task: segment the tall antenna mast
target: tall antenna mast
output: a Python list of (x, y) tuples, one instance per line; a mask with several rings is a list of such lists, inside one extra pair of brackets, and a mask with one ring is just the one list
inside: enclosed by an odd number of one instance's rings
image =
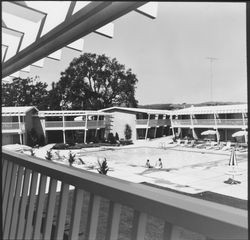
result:
[(210, 62), (210, 100), (213, 101), (213, 73), (212, 69), (213, 71), (212, 67), (213, 61), (218, 60), (218, 58), (212, 57), (206, 57), (206, 60), (207, 58)]

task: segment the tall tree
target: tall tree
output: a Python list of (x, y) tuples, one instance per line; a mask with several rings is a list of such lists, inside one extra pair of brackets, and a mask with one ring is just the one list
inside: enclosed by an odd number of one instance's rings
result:
[(47, 88), (47, 84), (39, 81), (38, 77), (33, 78), (25, 78), (27, 79), (19, 78), (14, 78), (12, 82), (8, 83), (3, 83), (2, 86), (2, 105), (5, 106), (36, 106), (38, 109), (43, 110), (41, 109), (46, 109), (46, 100), (48, 93)]
[(137, 107), (137, 101), (135, 98), (135, 86), (138, 81), (135, 74), (132, 73), (131, 69), (125, 69), (125, 66), (121, 64), (115, 59), (110, 59), (104, 55), (100, 55), (89, 53), (85, 53), (78, 58), (74, 58), (67, 69), (61, 73), (61, 77), (55, 88), (64, 96), (64, 101), (73, 109), (97, 109), (104, 108), (116, 105), (117, 106), (124, 106)]

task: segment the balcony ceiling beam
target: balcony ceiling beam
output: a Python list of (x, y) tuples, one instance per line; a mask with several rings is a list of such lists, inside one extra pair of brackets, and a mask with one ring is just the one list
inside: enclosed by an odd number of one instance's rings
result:
[(6, 77), (15, 72), (41, 59), (71, 43), (82, 37), (83, 37), (122, 16), (133, 10), (134, 10), (148, 2), (92, 2), (67, 19), (62, 23), (56, 27), (39, 39), (21, 51), (2, 65), (2, 78)]

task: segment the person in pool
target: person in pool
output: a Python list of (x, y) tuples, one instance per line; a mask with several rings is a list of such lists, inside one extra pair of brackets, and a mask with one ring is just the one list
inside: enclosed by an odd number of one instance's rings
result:
[(163, 166), (161, 159), (162, 158), (159, 158), (155, 165), (156, 168), (162, 168)]
[(152, 166), (151, 166), (148, 158), (145, 165), (145, 167), (150, 168), (152, 168)]

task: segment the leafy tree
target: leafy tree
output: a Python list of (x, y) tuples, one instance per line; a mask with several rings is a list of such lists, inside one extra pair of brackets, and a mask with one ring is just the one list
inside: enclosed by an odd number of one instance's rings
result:
[(130, 140), (132, 136), (132, 130), (130, 126), (131, 125), (126, 124), (125, 127), (124, 133), (125, 137), (126, 140)]
[(47, 83), (40, 82), (38, 77), (33, 78), (25, 78), (27, 79), (19, 78), (14, 78), (12, 82), (8, 83), (2, 83), (2, 106), (36, 106), (39, 110), (46, 109), (47, 109), (46, 104), (48, 92), (47, 89)]
[(100, 174), (106, 175), (109, 170), (107, 163), (107, 161), (105, 157), (104, 160), (102, 162), (98, 161), (99, 167), (98, 169), (97, 169)]
[(57, 82), (53, 90), (65, 97), (63, 99), (69, 108), (76, 109), (97, 109), (109, 107), (115, 105), (121, 105), (133, 107), (137, 107), (137, 101), (135, 98), (135, 86), (138, 81), (135, 74), (132, 73), (131, 69), (125, 69), (125, 66), (121, 64), (115, 59), (110, 59), (104, 55), (100, 55), (89, 53), (85, 53), (78, 58), (74, 58), (67, 69), (63, 72), (61, 72), (61, 77), (58, 83)]

